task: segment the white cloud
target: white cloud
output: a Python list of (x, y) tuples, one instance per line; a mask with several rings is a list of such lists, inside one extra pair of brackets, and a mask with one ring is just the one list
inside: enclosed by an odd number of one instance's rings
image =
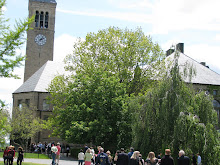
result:
[(130, 9), (145, 10), (148, 8), (151, 8), (149, 9), (153, 8), (153, 4), (148, 0), (109, 0), (108, 2), (113, 6), (115, 6), (122, 9)]
[(66, 56), (66, 55), (71, 54), (73, 50), (73, 46), (74, 44), (77, 40), (77, 38), (69, 35), (67, 34), (62, 34), (62, 35), (58, 37), (55, 39), (54, 48), (54, 61), (63, 61)]
[(219, 41), (220, 41), (220, 34), (216, 34), (215, 38), (214, 39), (214, 40)]
[(152, 22), (152, 19), (150, 15), (143, 13), (126, 12), (122, 12), (106, 11), (99, 11), (92, 9), (89, 12), (88, 10), (84, 11), (80, 11), (66, 10), (58, 8), (57, 11), (58, 12), (66, 13), (76, 15), (91, 16), (98, 17), (111, 18), (115, 19), (128, 21), (133, 22), (150, 23)]
[[(152, 25), (153, 29), (153, 34), (166, 34), (173, 31), (192, 30), (197, 30), (220, 31), (220, 9), (219, 11), (220, 1), (218, 0), (208, 0), (210, 1), (202, 0), (165, 0), (159, 0), (155, 1), (145, 0), (109, 0), (108, 2), (115, 8), (112, 12), (109, 7), (109, 11), (97, 10), (92, 9), (88, 11), (88, 9), (80, 10), (77, 11), (57, 9), (57, 11), (67, 13), (78, 15), (102, 17), (110, 18), (128, 21), (132, 22), (147, 23)], [(118, 9), (117, 8), (129, 9), (125, 11), (120, 11), (122, 10), (114, 11)]]
[(220, 75), (220, 67), (219, 63), (220, 59), (220, 47), (216, 46), (211, 46), (207, 44), (197, 44), (195, 45), (190, 45), (186, 47), (185, 48), (185, 54), (189, 56), (199, 62), (206, 62), (207, 67), (208, 65), (212, 71), (215, 67), (215, 69)]

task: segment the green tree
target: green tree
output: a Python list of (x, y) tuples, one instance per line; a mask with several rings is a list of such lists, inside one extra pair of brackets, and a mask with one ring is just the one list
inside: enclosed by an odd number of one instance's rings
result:
[[(7, 77), (20, 78), (15, 74), (13, 72), (15, 67), (18, 67), (22, 65), (22, 61), (24, 60), (24, 56), (20, 55), (16, 55), (16, 50), (20, 48), (21, 46), (25, 41), (24, 35), (25, 33), (29, 28), (30, 23), (33, 21), (33, 18), (22, 21), (21, 20), (17, 21), (14, 27), (14, 29), (10, 28), (10, 25), (8, 25), (9, 19), (5, 19), (4, 17), (4, 13), (3, 8), (6, 4), (6, 0), (0, 0), (0, 78), (3, 77)], [(0, 128), (1, 135), (0, 140), (2, 143), (5, 139), (6, 134), (6, 131), (10, 130), (9, 124), (4, 123), (9, 121), (8, 120), (10, 119), (6, 118), (10, 116), (5, 115), (5, 109), (6, 107), (4, 102), (0, 100), (0, 114), (1, 122), (4, 124)]]
[(29, 28), (29, 26), (33, 19), (27, 19), (23, 21), (17, 21), (14, 27), (14, 29), (11, 29), (9, 25), (7, 25), (9, 19), (5, 19), (4, 16), (3, 6), (5, 6), (5, 4), (6, 0), (0, 0), (0, 64), (0, 77), (11, 77), (18, 78), (18, 76), (14, 74), (13, 73), (15, 67), (18, 67), (22, 65), (22, 61), (24, 60), (24, 56), (20, 55), (16, 55), (16, 50), (20, 48), (20, 47), (25, 41), (24, 35), (25, 33)]
[[(51, 125), (54, 129), (54, 134), (59, 135), (64, 139), (74, 143), (92, 143), (98, 145), (102, 144), (105, 147), (113, 149), (117, 147), (126, 147), (130, 146), (131, 140), (131, 116), (128, 112), (127, 107), (128, 96), (133, 93), (137, 94), (152, 84), (151, 77), (156, 77), (159, 73), (155, 70), (159, 68), (164, 55), (158, 44), (154, 44), (149, 36), (145, 36), (140, 27), (134, 31), (126, 29), (124, 30), (113, 27), (107, 29), (98, 31), (98, 33), (89, 33), (84, 41), (79, 39), (74, 46), (73, 54), (66, 57), (67, 69), (72, 75), (67, 77), (61, 76), (55, 78), (49, 88), (51, 95), (51, 101), (54, 106), (53, 116), (50, 119)], [(141, 84), (139, 87), (134, 86)]]
[[(1, 108), (0, 109), (0, 146), (3, 146), (5, 143), (5, 139), (6, 137), (10, 131), (11, 130), (9, 118), (9, 114), (5, 105), (0, 107), (3, 107)], [(0, 103), (1, 104), (4, 104), (2, 103), (1, 102), (0, 100)]]
[(20, 107), (13, 109), (13, 120), (11, 121), (11, 125), (12, 129), (10, 139), (15, 141), (23, 147), (26, 148), (26, 152), (27, 150), (28, 140), (35, 137), (36, 134), (44, 128), (45, 128), (43, 121), (37, 117), (36, 118), (36, 113), (37, 111), (35, 107), (27, 107), (24, 105), (21, 107)]
[[(135, 116), (132, 123), (133, 137), (133, 143), (135, 147), (140, 149), (142, 153), (146, 154), (150, 151), (155, 151), (156, 153), (163, 152), (165, 148), (171, 148), (173, 155), (178, 155), (178, 151), (181, 149), (185, 150), (188, 155), (199, 152), (203, 158), (204, 164), (219, 164), (214, 160), (218, 159), (219, 146), (217, 134), (215, 127), (217, 124), (217, 117), (212, 105), (212, 97), (208, 96), (203, 92), (198, 94), (195, 93), (191, 85), (187, 85), (182, 79), (183, 75), (179, 72), (178, 59), (178, 55), (176, 55), (171, 69), (163, 79), (157, 82), (157, 86), (149, 89), (146, 95), (132, 98), (130, 102), (129, 109), (133, 116)], [(212, 157), (206, 156), (210, 154), (214, 155)]]

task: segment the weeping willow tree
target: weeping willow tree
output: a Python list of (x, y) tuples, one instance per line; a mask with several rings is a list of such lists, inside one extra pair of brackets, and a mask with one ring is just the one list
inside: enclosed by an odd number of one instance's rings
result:
[(218, 160), (219, 156), (219, 147), (217, 131), (215, 130), (215, 126), (217, 123), (217, 115), (213, 108), (212, 101), (212, 97), (208, 96), (203, 92), (196, 94), (191, 85), (188, 85), (183, 81), (182, 76), (179, 70), (178, 59), (178, 54), (176, 54), (171, 68), (165, 77), (154, 87), (148, 90), (145, 95), (132, 98), (129, 105), (130, 111), (133, 117), (132, 127), (133, 133), (133, 146), (141, 151), (145, 156), (149, 151), (153, 151), (156, 153), (163, 152), (165, 148), (171, 148), (174, 158), (176, 158), (180, 149), (184, 149), (189, 156), (193, 153), (200, 153), (204, 164), (219, 164)]

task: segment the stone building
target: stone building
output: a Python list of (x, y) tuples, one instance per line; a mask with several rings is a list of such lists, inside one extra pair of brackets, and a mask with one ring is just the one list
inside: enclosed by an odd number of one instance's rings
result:
[(185, 82), (190, 84), (192, 83), (194, 88), (197, 92), (204, 91), (205, 91), (207, 95), (212, 95), (214, 99), (213, 102), (214, 109), (217, 111), (218, 119), (219, 123), (220, 121), (220, 74), (219, 74), (212, 70), (207, 66), (205, 62), (198, 62), (185, 54), (184, 53), (184, 44), (182, 43), (180, 43), (176, 45), (175, 48), (167, 50), (166, 52), (167, 58), (169, 58), (172, 60), (174, 57), (175, 51), (178, 50), (179, 52), (179, 58), (178, 63), (180, 67), (180, 71), (183, 72), (183, 67), (187, 64), (188, 66), (192, 66), (195, 71), (196, 74), (195, 74), (190, 81), (189, 77), (184, 79)]
[[(29, 17), (35, 16), (34, 21), (31, 26), (33, 28), (27, 32), (26, 56), (24, 76), (24, 82), (13, 94), (13, 111), (16, 107), (20, 107), (25, 104), (27, 107), (32, 106), (36, 107), (37, 109), (36, 115), (42, 119), (46, 120), (52, 111), (52, 105), (47, 104), (47, 98), (49, 94), (46, 89), (56, 74), (60, 74), (64, 73), (64, 65), (61, 63), (57, 63), (53, 62), (54, 39), (55, 27), (55, 22), (56, 6), (57, 4), (55, 0), (29, 0), (28, 8), (29, 12)], [(42, 131), (36, 135), (35, 139), (30, 139), (34, 142), (57, 141), (60, 139), (54, 137), (48, 138), (50, 132), (46, 131)]]

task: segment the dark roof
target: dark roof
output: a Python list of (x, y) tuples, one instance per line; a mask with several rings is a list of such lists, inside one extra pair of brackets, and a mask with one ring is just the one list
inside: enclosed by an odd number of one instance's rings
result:
[(56, 3), (56, 1), (54, 0), (30, 0), (33, 1), (41, 2), (48, 3)]

